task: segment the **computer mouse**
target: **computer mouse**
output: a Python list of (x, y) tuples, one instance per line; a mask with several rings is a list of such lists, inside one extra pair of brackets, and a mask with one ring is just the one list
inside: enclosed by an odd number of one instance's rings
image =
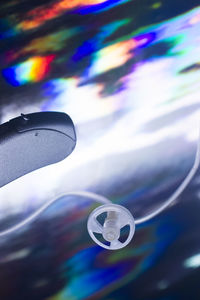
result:
[(24, 114), (5, 123), (0, 126), (0, 187), (5, 185), (22, 176), (45, 166), (56, 163), (64, 159), (71, 154), (75, 147), (76, 143), (76, 134), (74, 125), (71, 119), (67, 114), (59, 112), (37, 112), (39, 113)]

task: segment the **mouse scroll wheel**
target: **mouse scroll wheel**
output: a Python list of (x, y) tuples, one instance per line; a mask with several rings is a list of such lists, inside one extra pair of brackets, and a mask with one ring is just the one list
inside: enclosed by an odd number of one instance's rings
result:
[(22, 113), (21, 112), (21, 116), (24, 122), (26, 123), (29, 119), (30, 118), (26, 115)]

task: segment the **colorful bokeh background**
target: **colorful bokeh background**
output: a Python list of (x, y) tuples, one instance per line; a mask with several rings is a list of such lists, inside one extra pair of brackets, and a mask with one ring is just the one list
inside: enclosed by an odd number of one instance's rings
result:
[[(52, 197), (70, 191), (83, 190), (97, 192), (128, 208), (136, 218), (146, 215), (164, 203), (190, 170), (194, 159), (200, 122), (200, 2), (196, 0), (48, 0), (11, 0), (0, 3), (0, 118), (2, 123), (20, 114), (38, 111), (60, 111), (68, 113), (75, 123), (78, 141), (75, 151), (65, 161), (34, 172), (0, 189), (0, 229), (6, 228), (24, 219)], [(200, 275), (200, 221), (199, 217), (200, 201), (200, 172), (173, 206), (156, 218), (137, 227), (135, 236), (130, 245), (120, 251), (107, 251), (94, 244), (88, 235), (86, 228), (87, 216), (96, 205), (89, 200), (76, 197), (62, 197), (36, 221), (16, 233), (0, 239), (0, 300), (82, 300), (86, 299), (121, 300), (149, 300), (153, 299), (166, 300), (200, 299), (199, 281)]]

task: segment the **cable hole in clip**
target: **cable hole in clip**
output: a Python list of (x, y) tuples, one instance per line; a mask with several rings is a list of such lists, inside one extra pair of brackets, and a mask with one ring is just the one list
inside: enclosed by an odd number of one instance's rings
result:
[(124, 243), (127, 239), (129, 235), (130, 229), (130, 225), (128, 225), (124, 226), (124, 227), (120, 229), (120, 234), (119, 241), (122, 243)]

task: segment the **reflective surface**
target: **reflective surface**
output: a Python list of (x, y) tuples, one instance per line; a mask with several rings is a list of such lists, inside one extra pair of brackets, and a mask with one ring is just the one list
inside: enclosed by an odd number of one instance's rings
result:
[[(0, 192), (0, 229), (5, 228), (22, 220), (55, 195), (76, 190), (94, 191), (108, 197), (116, 203), (126, 206), (136, 218), (150, 212), (164, 202), (185, 177), (193, 162), (200, 120), (200, 10), (199, 1), (166, 0), (162, 1), (127, 0), (45, 1), (24, 1), (6, 1), (0, 7), (0, 53), (1, 65), (0, 88), (1, 122), (5, 121), (20, 114), (46, 110), (64, 111), (71, 116), (76, 126), (78, 142), (75, 150), (71, 156), (59, 164), (42, 169), (26, 176), (2, 188)], [(174, 206), (153, 220), (136, 228), (135, 238), (128, 247), (113, 253), (102, 249), (90, 240), (86, 228), (87, 215), (95, 206), (90, 200), (73, 197), (63, 198), (47, 210), (37, 221), (15, 234), (0, 240), (0, 299), (48, 299), (52, 300), (93, 298), (98, 299), (199, 299), (198, 279), (200, 262), (199, 253), (199, 190), (200, 178), (198, 174)]]

